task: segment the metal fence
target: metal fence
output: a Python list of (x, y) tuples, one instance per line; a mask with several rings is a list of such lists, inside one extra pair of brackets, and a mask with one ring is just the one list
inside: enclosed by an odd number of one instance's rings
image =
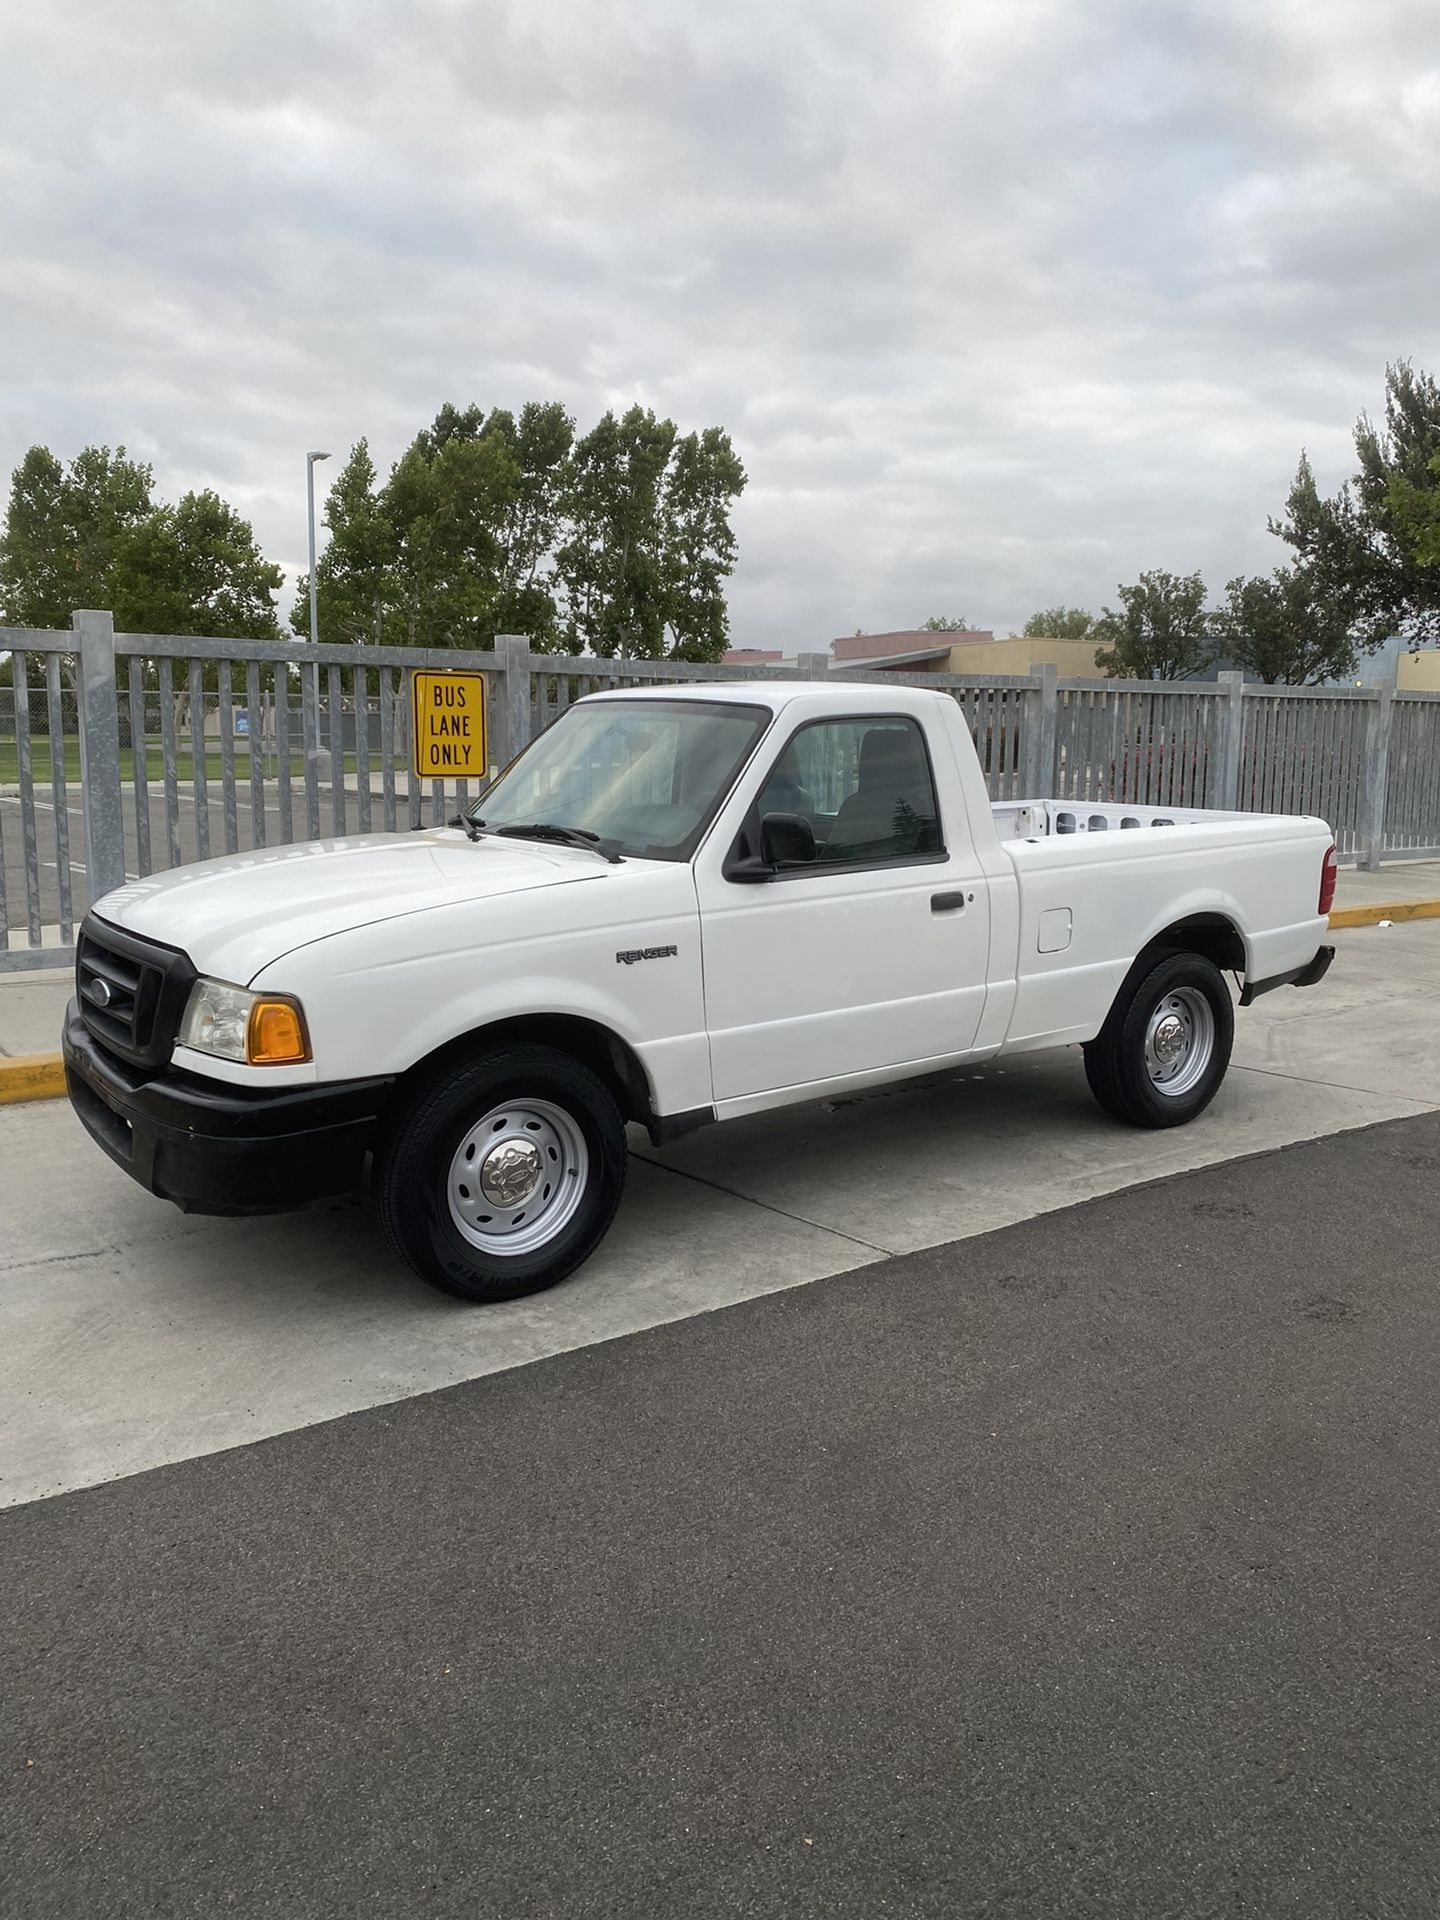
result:
[[(68, 631), (0, 630), (0, 659), (9, 653), (11, 686), (0, 686), (0, 970), (59, 964), (73, 956), (74, 927), (90, 901), (116, 884), (196, 859), (356, 831), (395, 830), (445, 820), (473, 795), (464, 782), (420, 782), (409, 770), (410, 676), (416, 668), (476, 668), (487, 675), (492, 767), (497, 768), (589, 691), (666, 683), (793, 678), (797, 668), (719, 667), (532, 654), (523, 638), (502, 637), (493, 653), (250, 642), (114, 633), (108, 613), (79, 612)], [(988, 678), (834, 670), (825, 655), (801, 656), (801, 677), (942, 688), (956, 700), (973, 735), (991, 797), (1315, 813), (1331, 822), (1342, 857), (1374, 867), (1384, 858), (1440, 856), (1440, 694), (1246, 687), (1235, 674), (1214, 685), (1058, 680), (1052, 667), (1027, 677)]]
[(1176, 691), (1144, 686), (1073, 683), (1057, 690), (1057, 746), (1053, 784), (1054, 797), (1084, 803), (1112, 802), (1182, 807), (1220, 806), (1222, 729), (1228, 717), (1228, 689), (1206, 687)]

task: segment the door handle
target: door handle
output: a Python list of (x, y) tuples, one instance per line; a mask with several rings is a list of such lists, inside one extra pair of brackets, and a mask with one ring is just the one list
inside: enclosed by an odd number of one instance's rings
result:
[(963, 909), (966, 904), (967, 896), (963, 891), (934, 893), (931, 897), (931, 909), (935, 914)]

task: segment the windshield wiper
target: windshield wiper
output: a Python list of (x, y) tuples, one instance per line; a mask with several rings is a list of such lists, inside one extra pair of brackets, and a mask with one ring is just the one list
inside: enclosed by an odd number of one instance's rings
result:
[(452, 818), (446, 823), (449, 828), (463, 830), (471, 841), (478, 841), (486, 836), (479, 830), (482, 823), (474, 821), (469, 815), (461, 814)]
[(573, 846), (594, 852), (611, 864), (622, 864), (618, 842), (605, 839), (590, 831), (547, 822), (506, 825), (492, 830), (499, 836), (529, 839)]

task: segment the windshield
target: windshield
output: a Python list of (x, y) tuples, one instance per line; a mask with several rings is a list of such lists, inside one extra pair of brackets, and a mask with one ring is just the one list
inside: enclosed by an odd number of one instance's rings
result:
[(730, 703), (646, 700), (579, 703), (532, 743), (478, 800), (471, 818), (488, 829), (544, 824), (579, 830), (615, 844), (620, 853), (656, 859), (687, 860), (772, 716), (768, 708)]

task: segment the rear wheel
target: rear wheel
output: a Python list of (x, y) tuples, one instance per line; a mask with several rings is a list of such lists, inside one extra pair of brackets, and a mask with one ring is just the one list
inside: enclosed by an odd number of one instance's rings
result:
[(1209, 1104), (1226, 1074), (1233, 1042), (1234, 1007), (1223, 976), (1210, 960), (1195, 953), (1171, 953), (1121, 990), (1100, 1034), (1084, 1048), (1087, 1079), (1096, 1099), (1110, 1112), (1133, 1125), (1156, 1129), (1182, 1124), (1196, 1117)]
[(382, 1218), (396, 1250), (429, 1283), (467, 1300), (485, 1302), (516, 1298), (554, 1285), (581, 1264), (605, 1236), (620, 1201), (627, 1165), (623, 1122), (610, 1090), (588, 1068), (558, 1050), (537, 1046), (516, 1046), (454, 1063), (411, 1089), (388, 1120), (376, 1161), (376, 1193)]

